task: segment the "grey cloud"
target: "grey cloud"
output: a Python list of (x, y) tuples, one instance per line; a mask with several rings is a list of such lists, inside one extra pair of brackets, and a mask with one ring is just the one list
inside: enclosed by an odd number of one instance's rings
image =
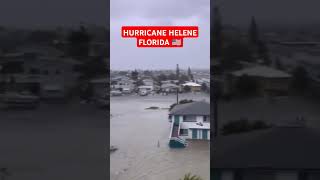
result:
[(182, 17), (186, 17), (195, 15), (200, 13), (204, 11), (209, 11), (209, 0), (170, 0), (172, 1), (165, 0), (159, 1), (161, 0), (139, 0), (135, 1), (121, 0), (111, 0), (111, 16), (121, 18), (119, 17), (137, 16), (149, 18), (167, 17), (169, 18)]
[[(210, 41), (210, 5), (210, 0), (156, 0), (139, 0), (135, 1), (127, 0), (111, 0), (111, 52), (110, 63), (111, 69), (132, 69), (136, 68), (141, 69), (174, 69), (177, 63), (182, 68), (186, 68), (189, 66), (192, 68), (209, 68), (210, 63), (209, 59)], [(136, 39), (122, 39), (120, 36), (120, 30), (122, 25), (198, 25), (200, 29), (200, 37), (197, 39), (184, 39), (184, 48), (165, 49), (167, 48), (136, 48)]]
[(25, 1), (17, 0), (2, 0), (0, 7), (0, 25), (6, 25), (22, 27), (27, 26), (27, 27), (46, 26), (69, 25), (79, 24), (81, 21), (93, 24), (106, 25), (109, 19), (108, 15), (109, 13), (109, 4), (108, 0), (29, 0)]
[(320, 22), (320, 13), (319, 9), (320, 5), (320, 1), (316, 0), (308, 0), (304, 1), (300, 0), (240, 0), (217, 0), (215, 4), (219, 4), (221, 12), (223, 16), (224, 22), (235, 24), (248, 24), (251, 16), (255, 16), (258, 21), (265, 22), (271, 22), (281, 24), (316, 23)]

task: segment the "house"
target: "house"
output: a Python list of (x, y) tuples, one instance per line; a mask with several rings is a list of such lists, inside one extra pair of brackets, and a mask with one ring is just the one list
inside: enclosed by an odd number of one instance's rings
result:
[(305, 180), (320, 179), (320, 155), (319, 157), (320, 147), (319, 143), (320, 135), (320, 130), (303, 126), (278, 126), (269, 129), (253, 131), (252, 132), (216, 137), (212, 145), (214, 147), (211, 158), (211, 175), (213, 180), (256, 180), (260, 179), (275, 180)]
[(124, 92), (125, 93), (130, 93), (134, 90), (135, 86), (134, 81), (130, 79), (129, 78), (124, 76), (124, 77), (113, 78), (112, 81), (111, 89), (119, 90)]
[(176, 92), (178, 88), (178, 90), (180, 90), (179, 86), (176, 85), (171, 83), (166, 83), (168, 84), (162, 84), (161, 87), (161, 91), (164, 92), (169, 93)]
[(154, 80), (150, 79), (144, 79), (142, 80), (145, 86), (154, 86), (155, 82), (154, 84)]
[(51, 47), (41, 46), (32, 46), (28, 47), (21, 47), (17, 53), (8, 54), (4, 55), (0, 65), (1, 65), (1, 69), (0, 82), (10, 82), (14, 83), (15, 91), (27, 90), (39, 96), (43, 99), (59, 98), (63, 98), (71, 94), (72, 90), (77, 86), (80, 75), (78, 70), (81, 63), (71, 58), (64, 57), (62, 52)]
[(150, 92), (154, 90), (154, 87), (153, 86), (149, 86), (143, 85), (144, 86), (139, 86), (138, 89), (139, 92), (144, 91), (149, 93)]
[(250, 77), (254, 78), (258, 85), (258, 93), (261, 94), (288, 94), (290, 83), (292, 76), (289, 74), (283, 71), (279, 70), (266, 66), (259, 66), (256, 66), (242, 69), (242, 70), (235, 71), (230, 74), (227, 79), (228, 85), (229, 83), (230, 92), (236, 92), (237, 90), (236, 84), (240, 77), (242, 77), (246, 75)]
[(193, 92), (197, 92), (201, 91), (201, 85), (193, 82), (189, 82), (182, 84), (182, 87), (186, 87), (187, 86), (191, 88), (189, 89)]
[(170, 137), (169, 143), (170, 147), (186, 147), (186, 140), (190, 139), (197, 140), (210, 140), (210, 103), (203, 101), (190, 102), (192, 103), (180, 104), (176, 105), (169, 113), (169, 118), (171, 121), (171, 129), (169, 139)]
[(142, 81), (145, 87), (146, 86), (152, 86), (152, 90), (155, 91), (159, 91), (160, 90), (160, 86), (152, 79), (143, 79)]
[(167, 83), (175, 84), (179, 83), (179, 80), (165, 80), (160, 82), (162, 83), (160, 84), (169, 84)]

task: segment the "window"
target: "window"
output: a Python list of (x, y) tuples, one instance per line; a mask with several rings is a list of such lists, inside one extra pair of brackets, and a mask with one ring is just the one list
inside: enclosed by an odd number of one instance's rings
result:
[(188, 136), (188, 129), (180, 129), (180, 135), (183, 136)]
[(210, 122), (210, 120), (209, 116), (203, 116), (203, 122)]
[(186, 115), (188, 116), (183, 116), (183, 121), (186, 122), (196, 122), (196, 116), (190, 115)]

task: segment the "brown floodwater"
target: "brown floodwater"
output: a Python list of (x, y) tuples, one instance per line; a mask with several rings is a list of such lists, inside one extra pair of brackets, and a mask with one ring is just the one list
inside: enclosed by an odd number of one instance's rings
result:
[[(176, 102), (176, 95), (170, 95), (166, 96), (158, 95), (141, 96), (132, 95), (117, 97), (111, 97), (110, 139), (110, 145), (116, 146), (118, 150), (110, 154), (110, 180), (178, 180), (183, 177), (187, 172), (201, 176), (205, 180), (209, 180), (210, 174), (210, 156), (209, 141), (188, 141), (189, 145), (183, 149), (172, 149), (168, 147), (170, 124), (168, 121), (168, 107), (172, 104)], [(180, 99), (205, 100), (209, 102), (210, 96), (206, 94), (181, 94)], [(155, 110), (145, 109), (152, 106), (161, 107)]]

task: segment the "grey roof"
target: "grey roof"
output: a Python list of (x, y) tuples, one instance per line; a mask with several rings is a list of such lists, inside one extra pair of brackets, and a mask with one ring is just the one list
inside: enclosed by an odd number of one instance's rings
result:
[(166, 83), (168, 84), (163, 84), (162, 83), (161, 88), (178, 88), (178, 86), (174, 84), (170, 83)]
[(176, 105), (170, 112), (171, 115), (210, 115), (210, 105), (208, 102), (204, 101), (197, 101), (195, 102), (189, 103)]
[(319, 154), (320, 150), (320, 130), (304, 127), (275, 127), (267, 130), (260, 130), (252, 132), (226, 136), (218, 136), (213, 142), (212, 163), (212, 167), (219, 169), (252, 168), (281, 169), (320, 169), (320, 158)]
[(256, 67), (251, 67), (236, 71), (235, 71), (231, 73), (235, 76), (240, 76), (244, 75), (260, 77), (271, 78), (290, 78), (291, 76), (291, 75), (283, 71), (278, 70), (270, 67), (264, 66), (254, 66)]

